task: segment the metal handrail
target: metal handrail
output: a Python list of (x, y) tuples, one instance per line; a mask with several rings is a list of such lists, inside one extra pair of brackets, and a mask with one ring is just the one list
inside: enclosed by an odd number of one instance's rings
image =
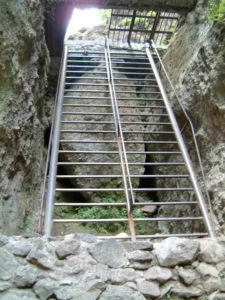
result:
[[(48, 174), (49, 166), (50, 155), (52, 147), (51, 148), (52, 140), (53, 130), (53, 126), (51, 126), (50, 136), (49, 140), (49, 144), (47, 153), (45, 169), (44, 176), (44, 181), (42, 186), (41, 197), (41, 203), (39, 215), (38, 231), (41, 232), (42, 232), (43, 213), (45, 198), (46, 189), (47, 179)], [(53, 120), (52, 124), (53, 124), (55, 119), (55, 115), (56, 107), (57, 103), (55, 103), (53, 114)], [(58, 93), (58, 89), (56, 94), (57, 95)]]
[(56, 103), (57, 103), (54, 122), (53, 127), (52, 137), (51, 150), (51, 154), (49, 170), (49, 178), (47, 194), (46, 210), (45, 215), (44, 230), (44, 234), (49, 237), (51, 233), (52, 223), (52, 219), (54, 206), (55, 194), (56, 179), (57, 169), (57, 164), (59, 145), (60, 132), (61, 122), (61, 116), (63, 101), (64, 91), (65, 75), (67, 56), (67, 52), (68, 46), (64, 45), (63, 57), (61, 66), (61, 70), (59, 82), (59, 86)]
[(146, 51), (149, 60), (157, 82), (158, 84), (159, 89), (163, 98), (170, 120), (181, 151), (188, 170), (189, 172), (192, 183), (203, 215), (205, 224), (210, 237), (215, 238), (215, 233), (211, 224), (211, 222), (209, 218), (206, 205), (199, 185), (196, 176), (194, 172), (190, 158), (187, 150), (182, 136), (177, 122), (174, 114), (168, 99), (166, 92), (164, 88), (158, 71), (149, 48), (147, 48)]
[(122, 144), (124, 157), (126, 169), (128, 177), (132, 200), (132, 206), (134, 203), (134, 197), (132, 189), (132, 184), (130, 178), (130, 173), (128, 165), (128, 161), (125, 147), (124, 142), (123, 132), (122, 129), (120, 120), (120, 116), (117, 102), (117, 98), (115, 89), (115, 85), (113, 76), (112, 72), (111, 59), (108, 36), (107, 38), (106, 36), (107, 52), (108, 50), (109, 63), (110, 71), (111, 75), (112, 87), (114, 99), (116, 112), (118, 120), (118, 124), (122, 141), (121, 140)]
[(106, 35), (105, 43), (105, 47), (106, 61), (108, 78), (109, 82), (110, 92), (113, 109), (114, 118), (117, 120), (115, 121), (116, 127), (116, 132), (119, 139), (118, 143), (119, 151), (121, 158), (121, 165), (122, 169), (125, 192), (125, 194), (127, 203), (128, 217), (129, 226), (131, 233), (132, 240), (135, 240), (136, 238), (132, 213), (134, 201), (134, 198), (132, 186), (130, 174), (126, 152), (121, 124), (120, 120), (119, 111), (117, 103), (117, 99), (115, 90), (115, 86), (113, 76), (112, 69), (110, 52), (109, 43), (108, 37)]
[(45, 203), (46, 198), (45, 197), (47, 181), (48, 174), (49, 168), (49, 164), (52, 146), (52, 139), (54, 126), (53, 125), (55, 122), (56, 113), (56, 109), (58, 102), (58, 98), (61, 75), (62, 68), (63, 62), (63, 57), (62, 55), (60, 62), (59, 74), (57, 82), (57, 88), (55, 96), (55, 102), (52, 116), (52, 124), (50, 132), (48, 148), (45, 166), (44, 176), (44, 180), (42, 185), (41, 194), (41, 202), (39, 214), (38, 231), (41, 232), (42, 232), (43, 220), (43, 211)]
[(182, 133), (188, 122), (189, 126), (190, 125), (192, 136), (194, 143), (200, 169), (203, 181), (204, 186), (204, 190), (207, 200), (207, 202), (211, 215), (212, 218), (214, 214), (213, 211), (211, 201), (208, 189), (207, 179), (206, 178), (200, 152), (198, 145), (197, 139), (196, 138), (194, 126), (188, 114), (178, 96), (175, 88), (171, 80), (164, 64), (163, 63), (159, 53), (157, 49), (157, 47), (153, 40), (152, 41), (152, 45), (158, 58), (161, 65), (162, 69), (164, 72), (169, 83), (181, 109), (183, 112), (187, 120), (187, 122), (182, 129)]

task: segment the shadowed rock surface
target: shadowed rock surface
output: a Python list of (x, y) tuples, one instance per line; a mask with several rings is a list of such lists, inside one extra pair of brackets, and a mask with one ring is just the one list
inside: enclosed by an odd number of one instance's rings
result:
[(45, 88), (47, 80), (46, 72), (48, 63), (48, 54), (45, 42), (43, 27), (43, 15), (44, 11), (39, 1), (21, 1), (17, 2), (11, 1), (2, 1), (0, 5), (0, 17), (1, 21), (0, 28), (0, 84), (1, 88), (0, 95), (0, 231), (9, 234), (20, 232), (24, 229), (25, 223), (28, 227), (32, 228), (35, 222), (35, 212), (37, 212), (39, 205), (40, 193), (42, 178), (42, 166), (44, 142), (43, 138), (44, 126), (44, 100)]

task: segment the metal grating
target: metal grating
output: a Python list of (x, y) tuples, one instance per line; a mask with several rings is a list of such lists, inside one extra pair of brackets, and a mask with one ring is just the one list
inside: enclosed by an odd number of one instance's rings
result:
[(115, 42), (139, 43), (148, 43), (152, 40), (154, 40), (155, 44), (159, 46), (159, 45), (166, 46), (169, 42), (177, 26), (180, 15), (178, 13), (174, 13), (159, 11), (147, 11), (127, 10), (123, 10), (113, 9), (111, 13), (108, 35), (109, 39)]

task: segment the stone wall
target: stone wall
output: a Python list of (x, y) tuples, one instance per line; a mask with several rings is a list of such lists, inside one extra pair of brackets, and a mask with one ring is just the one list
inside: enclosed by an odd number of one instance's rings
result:
[(43, 97), (45, 92), (46, 80), (46, 72), (48, 61), (48, 54), (45, 42), (43, 26), (43, 8), (40, 1), (30, 1), (23, 0), (19, 1), (1, 1), (0, 6), (0, 87), (1, 85), (0, 94), (0, 232), (7, 234), (15, 234), (24, 230), (25, 227), (33, 228), (34, 214), (39, 204), (42, 176), (42, 172), (44, 140), (44, 115), (43, 110), (44, 106)]
[(220, 300), (225, 299), (225, 240), (218, 241), (207, 239), (194, 240), (181, 238), (169, 238), (158, 242), (142, 241), (132, 242), (111, 240), (101, 241), (90, 235), (69, 235), (62, 238), (52, 238), (48, 240), (43, 237), (29, 238), (0, 236), (0, 300), (27, 300), (42, 299), (73, 300), (77, 299), (88, 300), (121, 300), (168, 299), (202, 299)]

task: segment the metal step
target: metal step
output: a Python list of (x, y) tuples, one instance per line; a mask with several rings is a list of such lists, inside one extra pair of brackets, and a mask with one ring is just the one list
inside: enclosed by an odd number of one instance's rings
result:
[[(78, 165), (76, 166), (83, 165), (116, 165), (120, 165), (120, 162), (58, 162), (58, 165)], [(180, 166), (185, 165), (184, 162), (164, 162), (158, 163), (160, 162), (148, 163), (129, 163), (128, 161), (128, 165), (145, 166)]]
[(91, 75), (96, 74), (107, 74), (107, 72), (103, 71), (93, 71), (95, 70), (91, 71), (86, 71), (87, 70), (81, 71), (82, 70), (77, 71), (73, 70), (66, 70), (66, 73), (84, 73), (85, 72), (85, 74), (93, 74)]
[[(129, 219), (127, 218), (112, 218), (110, 219), (53, 219), (53, 222), (56, 223), (90, 223), (109, 222), (128, 222)], [(136, 222), (170, 222), (177, 221), (181, 222), (186, 221), (203, 220), (203, 217), (169, 217), (165, 218), (133, 218), (133, 221)]]
[[(94, 178), (102, 179), (109, 178), (122, 178), (122, 175), (93, 175), (87, 174), (89, 175), (57, 175), (57, 178), (81, 178), (85, 179)], [(181, 174), (167, 174), (163, 175), (159, 174), (151, 175), (132, 175), (131, 173), (130, 178), (173, 178), (189, 178), (189, 175)]]
[[(112, 206), (121, 207), (125, 207), (126, 205), (126, 203), (125, 202), (117, 203), (84, 203), (62, 202), (58, 202), (54, 204), (57, 207), (69, 207), (67, 206), (76, 207), (114, 207)], [(137, 207), (141, 206), (152, 205), (160, 206), (165, 205), (170, 206), (177, 205), (181, 206), (182, 205), (195, 205), (198, 203), (195, 201), (190, 202), (186, 201), (187, 202), (182, 201), (184, 202), (148, 202), (140, 203), (136, 203), (133, 205)]]
[(80, 97), (76, 96), (77, 97), (73, 96), (64, 95), (64, 98), (70, 98), (74, 99), (72, 98), (81, 99), (86, 99), (90, 100), (91, 99), (106, 100), (110, 100), (110, 99), (109, 97), (105, 97), (97, 96), (99, 97), (92, 96), (88, 96), (84, 97), (83, 95), (82, 97), (78, 96)]
[(106, 69), (106, 67), (102, 66), (97, 66), (83, 65), (67, 65), (67, 68), (76, 68), (74, 69), (79, 68), (80, 69), (84, 68), (87, 69), (85, 68), (91, 69), (89, 68), (98, 69)]
[[(204, 232), (206, 233), (181, 233), (177, 234), (173, 233), (167, 234), (156, 234), (148, 235), (150, 234), (142, 235), (137, 234), (136, 237), (137, 241), (139, 239), (143, 240), (144, 239), (162, 239), (170, 237), (174, 237), (193, 238), (198, 238), (207, 237), (208, 235), (208, 233)], [(127, 236), (97, 236), (98, 239), (102, 240), (107, 239), (126, 240), (131, 240), (131, 236), (129, 235), (125, 235)]]
[(107, 81), (109, 80), (105, 77), (97, 77), (99, 78), (93, 77), (87, 77), (81, 76), (83, 77), (75, 76), (66, 76), (65, 79), (79, 79), (79, 81), (84, 79), (87, 80), (85, 79), (90, 79), (97, 80), (95, 79)]
[(99, 61), (95, 60), (97, 61), (89, 60), (79, 60), (73, 59), (69, 59), (68, 58), (67, 63), (89, 63), (87, 64), (92, 63), (105, 63), (105, 60), (99, 60), (101, 61), (97, 60)]

